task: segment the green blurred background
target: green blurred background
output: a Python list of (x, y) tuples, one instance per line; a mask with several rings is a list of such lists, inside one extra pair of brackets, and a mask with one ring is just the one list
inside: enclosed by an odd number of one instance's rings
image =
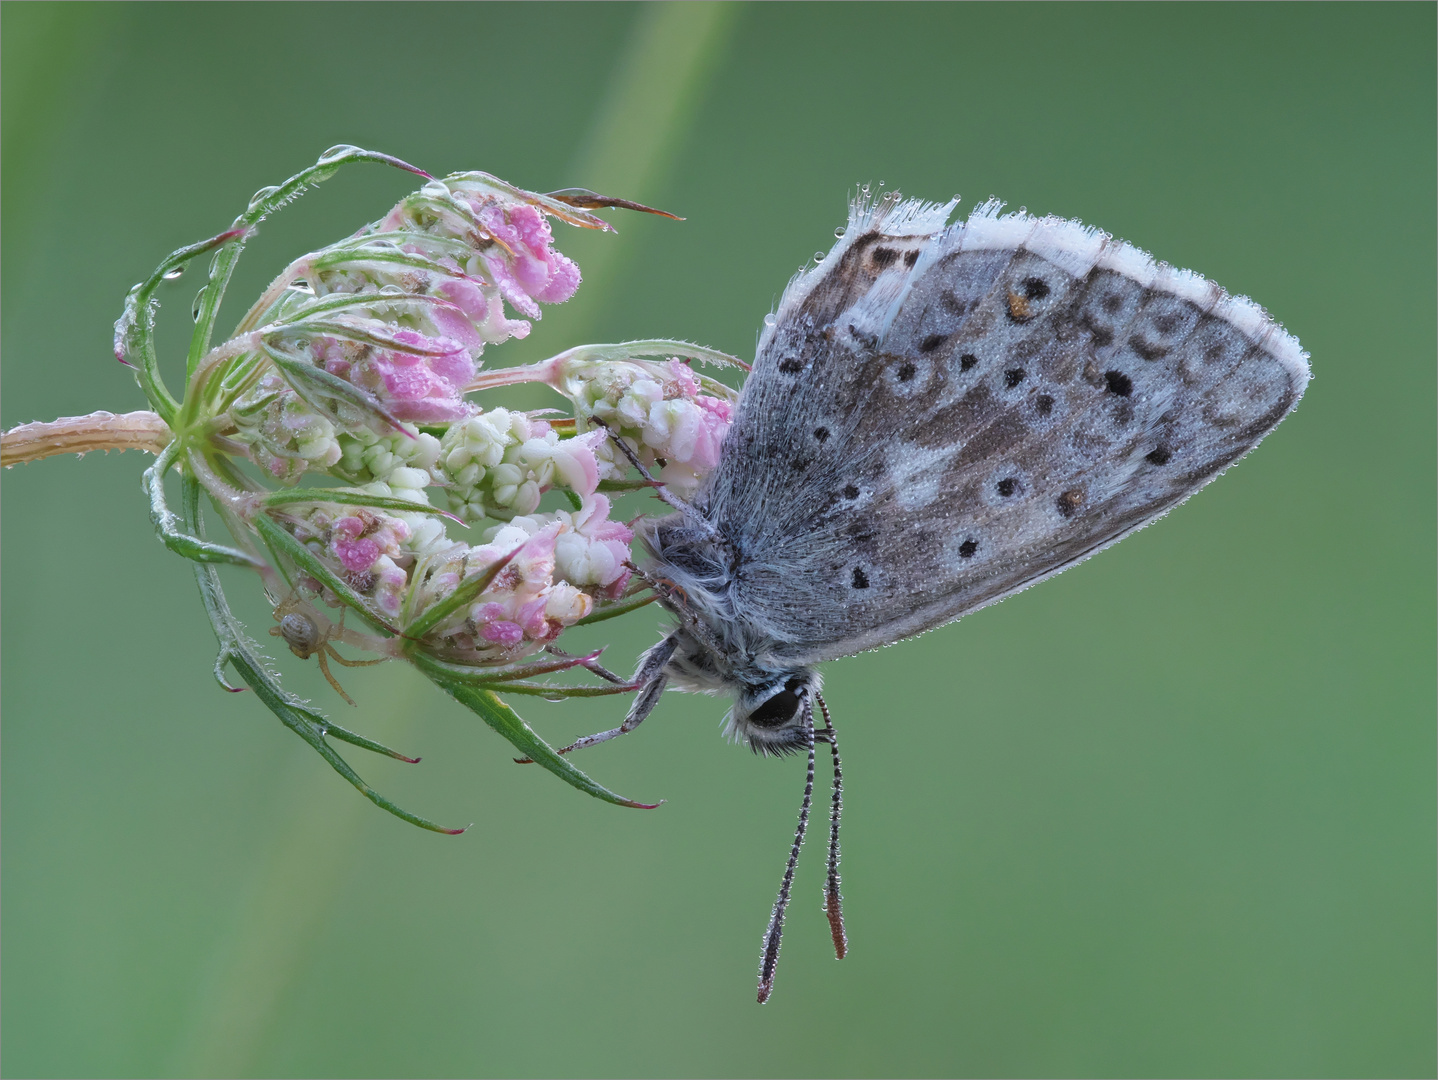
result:
[[(1311, 349), (1316, 378), (1302, 407), (1251, 459), (1168, 520), (1057, 581), (924, 638), (827, 668), (847, 763), (846, 894), (853, 953), (835, 964), (820, 909), (822, 844), (802, 863), (774, 1002), (753, 1003), (758, 946), (798, 807), (803, 763), (761, 761), (719, 739), (720, 702), (671, 695), (639, 735), (590, 752), (583, 766), (627, 795), (670, 799), (653, 814), (604, 806), (511, 759), (510, 747), (410, 671), (387, 667), (344, 674), (360, 710), (347, 710), (309, 665), (284, 656), (285, 680), (361, 730), (425, 757), (418, 768), (351, 753), (366, 778), (419, 813), (475, 828), (458, 840), (419, 832), (372, 808), (248, 695), (223, 695), (210, 677), (214, 645), (188, 568), (154, 541), (139, 490), (139, 454), (57, 459), (4, 474), (3, 1061), (5, 1075), (1433, 1075), (1435, 1067), (1435, 6), (1137, 6), (7, 5), (3, 5), (3, 424), (144, 403), (110, 355), (111, 326), (127, 288), (172, 249), (225, 228), (255, 189), (289, 176), (338, 141), (390, 151), (436, 173), (480, 167), (529, 188), (589, 187), (662, 205), (686, 222), (618, 216), (619, 236), (559, 235), (587, 273), (580, 296), (491, 359), (533, 360), (578, 342), (675, 335), (750, 356), (760, 321), (797, 265), (831, 240), (858, 181), (1079, 217), (1260, 300)], [(243, 304), (285, 261), (379, 216), (411, 183), (382, 168), (353, 167), (264, 226), (231, 293)], [(623, 701), (523, 703), (526, 717), (553, 740), (611, 725)], [(620, 668), (654, 638), (658, 616), (648, 611), (589, 632)], [(252, 627), (270, 625), (257, 588), (236, 573), (231, 593)], [(179, 343), (195, 281), (171, 288), (161, 318)]]

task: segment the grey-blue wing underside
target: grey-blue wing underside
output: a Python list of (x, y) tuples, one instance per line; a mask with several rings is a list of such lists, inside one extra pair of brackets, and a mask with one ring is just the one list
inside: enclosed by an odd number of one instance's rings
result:
[(1062, 571), (1170, 510), (1246, 453), (1294, 407), (1308, 382), (1308, 366), (1298, 343), (1251, 303), (1075, 222), (1005, 215), (988, 203), (961, 225), (943, 228), (949, 207), (885, 204), (855, 207), (847, 234), (824, 263), (791, 283), (761, 344), (719, 466), (701, 498), (707, 514), (743, 553), (732, 586), (733, 609), (768, 646), (775, 664), (805, 664), (847, 655), (933, 628)]

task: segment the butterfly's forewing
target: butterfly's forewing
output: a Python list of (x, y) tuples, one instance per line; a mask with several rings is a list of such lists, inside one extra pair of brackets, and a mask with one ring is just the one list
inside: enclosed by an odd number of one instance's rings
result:
[(989, 203), (962, 225), (941, 229), (949, 208), (911, 204), (857, 208), (843, 241), (820, 267), (792, 283), (765, 335), (706, 501), (707, 512), (744, 554), (733, 583), (734, 613), (770, 642), (771, 660), (798, 665), (846, 655), (940, 625), (1066, 568), (1168, 511), (1248, 451), (1294, 407), (1309, 377), (1299, 344), (1251, 304), (1078, 223), (999, 214)]

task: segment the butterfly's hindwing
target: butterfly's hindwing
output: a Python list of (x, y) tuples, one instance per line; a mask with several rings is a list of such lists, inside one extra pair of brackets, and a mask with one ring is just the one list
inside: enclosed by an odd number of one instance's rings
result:
[(742, 555), (730, 582), (731, 610), (750, 627), (747, 639), (768, 639), (771, 663), (803, 664), (853, 653), (939, 625), (1064, 569), (1166, 512), (1248, 451), (1294, 406), (1307, 381), (1307, 367), (1295, 341), (1254, 308), (1192, 274), (1155, 265), (1138, 250), (1072, 223), (998, 214), (989, 204), (960, 226), (940, 231), (934, 207), (905, 204), (886, 222), (882, 213), (860, 215), (825, 264), (792, 284), (764, 338), (720, 464), (701, 500), (706, 512)]

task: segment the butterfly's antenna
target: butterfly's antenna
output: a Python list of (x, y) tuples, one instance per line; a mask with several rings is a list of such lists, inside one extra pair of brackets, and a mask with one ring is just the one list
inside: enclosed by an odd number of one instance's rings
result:
[(827, 727), (814, 735), (830, 745), (834, 769), (827, 871), (825, 890), (824, 909), (829, 921), (836, 958), (843, 959), (847, 953), (847, 941), (842, 916), (839, 872), (840, 852), (839, 832), (842, 809), (842, 773), (836, 734), (829, 711), (822, 695), (815, 695)]
[(805, 709), (809, 732), (807, 777), (798, 825), (782, 882), (763, 941), (757, 999), (760, 1004), (766, 1003), (771, 994), (779, 953), (785, 915), (797, 862), (805, 837), (812, 800), (815, 768), (815, 745), (812, 712), (812, 707), (806, 698)]

